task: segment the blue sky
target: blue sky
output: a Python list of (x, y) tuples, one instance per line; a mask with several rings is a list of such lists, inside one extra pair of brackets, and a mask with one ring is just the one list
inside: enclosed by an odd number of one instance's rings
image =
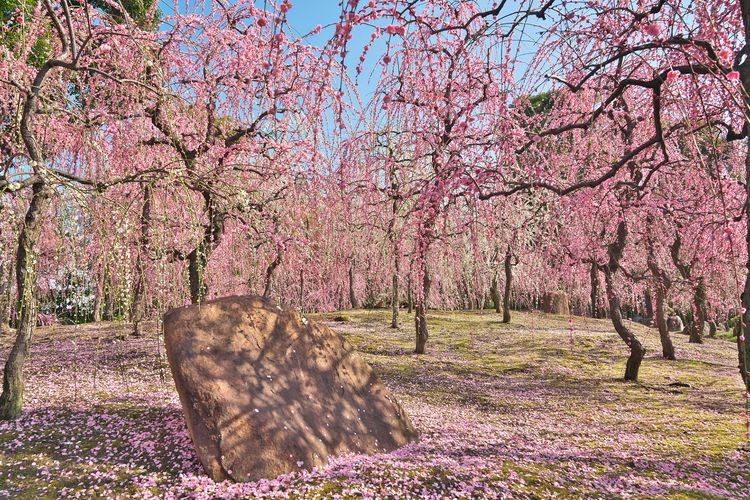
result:
[[(307, 43), (324, 45), (333, 34), (342, 10), (339, 0), (292, 0), (293, 8), (286, 14), (292, 34), (297, 35), (307, 34), (319, 25), (323, 27), (322, 34), (305, 39)], [(381, 38), (375, 42), (363, 66), (362, 75), (356, 75), (355, 70), (364, 46), (369, 40), (372, 32), (371, 27), (359, 26), (353, 30), (353, 38), (348, 44), (349, 54), (347, 60), (347, 65), (351, 79), (356, 79), (357, 89), (361, 99), (366, 103), (370, 101), (376, 87), (376, 81), (379, 77), (380, 57), (385, 49), (385, 39)], [(184, 10), (186, 1), (192, 6), (201, 4), (211, 0), (158, 0), (163, 15), (168, 16), (174, 12), (174, 1), (180, 10)], [(533, 20), (526, 36), (533, 40), (540, 28), (549, 25), (549, 21)], [(516, 76), (521, 77), (525, 64), (521, 63), (530, 56), (522, 50), (519, 56), (519, 63)], [(533, 44), (526, 40), (520, 42), (521, 46), (533, 51)], [(509, 0), (509, 12), (518, 6), (518, 0)], [(267, 0), (253, 0), (257, 7), (263, 8)], [(479, 4), (488, 7), (492, 4), (489, 0), (480, 0)], [(231, 5), (237, 0), (223, 0)]]
[[(324, 28), (320, 35), (306, 39), (307, 43), (320, 44), (325, 44), (335, 32), (335, 24), (340, 19), (341, 7), (339, 0), (292, 0), (293, 7), (286, 15), (293, 34), (302, 35), (308, 33), (319, 25)], [(378, 61), (376, 57), (383, 49), (383, 41), (376, 41), (373, 47), (373, 54), (365, 61), (363, 73), (358, 78), (358, 90), (362, 98), (366, 101), (370, 99), (375, 87), (375, 82), (369, 79)], [(347, 59), (347, 63), (351, 77), (356, 78), (355, 69), (364, 46), (370, 38), (371, 30), (363, 25), (354, 30), (353, 37), (349, 45), (350, 54)], [(158, 0), (161, 12), (166, 17), (174, 13), (174, 0)], [(193, 5), (191, 0), (176, 0), (180, 10), (184, 10), (186, 1)], [(264, 0), (255, 0), (256, 7), (264, 7)], [(235, 0), (224, 0), (231, 4)]]
[[(300, 34), (304, 34), (314, 29), (318, 24), (325, 28), (319, 37), (309, 40), (312, 43), (324, 43), (333, 35), (335, 28), (334, 24), (340, 19), (341, 7), (338, 0), (324, 0), (320, 1), (310, 0), (293, 0), (293, 8), (288, 12), (287, 17), (290, 26)], [(371, 54), (365, 62), (363, 72), (358, 78), (358, 91), (365, 102), (369, 100), (375, 88), (375, 81), (370, 81), (370, 76), (378, 62), (377, 57), (382, 51), (384, 47), (383, 40), (375, 41)], [(350, 53), (347, 60), (349, 72), (352, 78), (356, 78), (355, 68), (364, 46), (370, 40), (371, 30), (364, 26), (359, 26), (354, 30), (352, 39), (349, 44)], [(373, 74), (373, 80), (380, 75)]]
[(337, 0), (325, 0), (321, 1), (309, 0), (298, 0), (293, 3), (293, 7), (288, 13), (288, 18), (291, 25), (300, 31), (304, 32), (313, 28), (319, 24), (323, 26), (337, 22), (340, 16), (341, 8)]

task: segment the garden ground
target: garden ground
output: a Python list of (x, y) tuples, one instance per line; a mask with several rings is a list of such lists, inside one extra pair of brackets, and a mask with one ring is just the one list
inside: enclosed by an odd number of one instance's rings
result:
[[(310, 317), (327, 322), (351, 341), (397, 396), (421, 434), (421, 441), (386, 455), (339, 457), (323, 470), (302, 471), (273, 479), (247, 484), (215, 483), (203, 474), (193, 452), (155, 324), (149, 337), (120, 339), (128, 328), (123, 324), (40, 327), (28, 362), (25, 412), (19, 421), (0, 423), (0, 497), (116, 496), (199, 497), (267, 496), (301, 498), (362, 497), (549, 497), (553, 496), (608, 497), (745, 497), (750, 491), (750, 448), (744, 438), (743, 401), (734, 343), (721, 339), (708, 339), (704, 345), (688, 344), (686, 336), (674, 335), (678, 361), (661, 360), (657, 331), (631, 323), (648, 349), (638, 383), (621, 382), (627, 351), (608, 321), (573, 317), (571, 329), (568, 317), (515, 312), (511, 324), (502, 324), (493, 312), (431, 312), (428, 355), (412, 355), (413, 319), (402, 313), (402, 330), (389, 329), (389, 311), (347, 311)], [(0, 358), (4, 363), (12, 338), (0, 337)]]

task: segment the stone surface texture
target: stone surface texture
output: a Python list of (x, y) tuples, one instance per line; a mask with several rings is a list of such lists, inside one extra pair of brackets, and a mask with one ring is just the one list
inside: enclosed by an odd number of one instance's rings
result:
[(252, 481), (325, 464), (329, 456), (347, 453), (374, 453), (390, 451), (417, 439), (417, 434), (404, 411), (368, 365), (341, 336), (326, 326), (309, 321), (293, 311), (282, 310), (261, 297), (249, 296), (232, 296), (171, 310), (164, 317), (164, 330), (167, 355), (197, 454), (207, 473), (214, 480)]

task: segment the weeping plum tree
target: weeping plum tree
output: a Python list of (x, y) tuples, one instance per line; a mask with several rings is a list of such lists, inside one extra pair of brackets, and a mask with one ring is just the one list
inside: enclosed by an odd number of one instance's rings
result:
[[(111, 26), (86, 4), (72, 6), (65, 2), (58, 4), (44, 2), (36, 15), (26, 20), (22, 16), (5, 28), (5, 37), (21, 23), (27, 34), (10, 47), (5, 48), (0, 70), (3, 89), (3, 107), (18, 119), (9, 126), (9, 132), (19, 139), (4, 152), (9, 164), (0, 180), (0, 188), (17, 196), (26, 194), (29, 201), (19, 234), (15, 258), (17, 301), (17, 324), (16, 339), (5, 364), (2, 393), (0, 397), (0, 419), (16, 419), (22, 410), (24, 385), (22, 371), (37, 320), (37, 246), (53, 198), (61, 186), (76, 184), (101, 188), (129, 180), (128, 176), (120, 179), (110, 178), (103, 186), (96, 177), (81, 177), (78, 172), (95, 173), (98, 169), (72, 162), (86, 146), (86, 129), (76, 129), (75, 124), (90, 124), (102, 126), (108, 115), (93, 108), (106, 101), (119, 105), (132, 104), (132, 97), (121, 92), (124, 86), (137, 86), (133, 76), (142, 74), (142, 63), (105, 53), (112, 49), (138, 54), (149, 38), (146, 34), (140, 35), (136, 27), (126, 24)], [(61, 111), (45, 104), (61, 95), (74, 104)], [(56, 135), (42, 134), (41, 130), (57, 130)], [(78, 140), (62, 140), (67, 133)], [(42, 48), (38, 46), (39, 37), (45, 41)], [(28, 57), (29, 49), (35, 51), (35, 57)], [(124, 72), (130, 76), (127, 83), (123, 76)]]
[[(431, 247), (438, 235), (440, 219), (461, 193), (467, 191), (462, 174), (472, 165), (483, 164), (490, 149), (497, 153), (493, 127), (506, 117), (506, 105), (499, 75), (503, 74), (502, 60), (485, 59), (484, 48), (491, 53), (496, 49), (488, 45), (481, 50), (466, 45), (461, 33), (450, 31), (435, 34), (430, 24), (443, 15), (427, 7), (424, 19), (431, 22), (413, 25), (409, 32), (402, 26), (394, 25), (376, 34), (388, 37), (389, 51), (379, 59), (385, 70), (380, 84), (378, 105), (384, 120), (399, 132), (399, 141), (410, 145), (409, 162), (401, 165), (412, 170), (415, 181), (409, 188), (415, 203), (410, 219), (415, 229), (414, 255), (416, 261), (414, 283), (419, 283), (414, 292), (415, 308), (416, 353), (424, 353), (428, 335), (426, 313), (430, 279), (427, 262)], [(466, 13), (451, 11), (445, 13), (459, 22)]]
[[(312, 50), (287, 35), (286, 15), (292, 4), (286, 1), (279, 3), (278, 11), (257, 9), (242, 2), (226, 8), (217, 4), (215, 15), (196, 16), (189, 13), (170, 17), (171, 31), (161, 34), (166, 40), (158, 53), (159, 63), (150, 70), (150, 84), (163, 90), (158, 97), (147, 103), (145, 109), (155, 133), (142, 143), (164, 159), (165, 164), (180, 163), (180, 182), (203, 203), (196, 217), (197, 233), (186, 249), (174, 248), (170, 260), (187, 262), (191, 302), (200, 303), (207, 294), (206, 268), (212, 255), (223, 239), (229, 218), (261, 212), (265, 206), (283, 196), (285, 183), (281, 182), (294, 167), (309, 160), (309, 130), (316, 131), (316, 112), (323, 95), (327, 95), (325, 74), (317, 75), (316, 55)], [(300, 114), (300, 102), (304, 102), (306, 113)]]

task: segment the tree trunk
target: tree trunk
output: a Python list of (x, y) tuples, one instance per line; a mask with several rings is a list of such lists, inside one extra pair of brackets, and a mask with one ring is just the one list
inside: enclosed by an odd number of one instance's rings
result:
[(700, 277), (694, 291), (694, 297), (695, 313), (690, 330), (689, 343), (703, 343), (703, 333), (707, 314), (706, 299), (707, 293), (704, 278)]
[(506, 254), (504, 262), (505, 281), (503, 303), (503, 316), (502, 323), (510, 323), (511, 319), (510, 305), (512, 278), (512, 254), (509, 248)]
[(630, 349), (631, 353), (627, 361), (624, 379), (630, 381), (637, 381), (638, 373), (641, 362), (645, 354), (645, 349), (637, 338), (623, 323), (621, 307), (619, 298), (614, 288), (614, 278), (620, 267), (620, 263), (627, 241), (628, 232), (626, 223), (623, 219), (617, 226), (617, 239), (608, 246), (609, 263), (603, 269), (605, 276), (605, 284), (610, 316), (615, 330)]
[(147, 258), (146, 255), (149, 250), (149, 241), (152, 199), (150, 186), (146, 186), (143, 193), (144, 197), (140, 221), (140, 241), (139, 250), (136, 263), (136, 277), (133, 294), (133, 299), (131, 311), (131, 317), (133, 324), (133, 335), (140, 338), (143, 334), (142, 323), (145, 317), (145, 303), (146, 275), (145, 263)]
[[(0, 265), (0, 322), (5, 322), (5, 318), (8, 316), (7, 311), (10, 307), (6, 307), (5, 296), (6, 298), (5, 280), (3, 279), (5, 275), (6, 270), (6, 266), (4, 263)], [(2, 328), (0, 328), (0, 333), (2, 333)], [(8, 268), (11, 266), (7, 266)]]
[[(745, 215), (747, 220), (746, 237), (747, 260), (745, 265), (746, 269), (746, 278), (743, 291), (741, 295), (741, 301), (744, 311), (741, 315), (740, 334), (737, 338), (738, 348), (739, 370), (747, 392), (750, 392), (750, 343), (746, 339), (750, 338), (750, 211), (746, 211)], [(748, 148), (746, 153), (745, 166), (745, 179), (746, 197), (750, 200), (750, 136), (747, 141)], [(746, 104), (746, 108), (750, 108), (750, 104)]]
[(391, 328), (396, 329), (398, 328), (399, 304), (399, 277), (397, 273), (394, 273), (392, 277), (392, 297), (391, 301), (392, 315)]
[(662, 353), (664, 358), (670, 360), (675, 360), (676, 358), (675, 351), (667, 325), (666, 316), (666, 291), (663, 286), (657, 286), (655, 292), (655, 318), (660, 337), (662, 348)]
[[(9, 326), (10, 324), (12, 293), (13, 274), (14, 270), (10, 260), (7, 265), (2, 267), (3, 271), (7, 271), (5, 282), (3, 285), (2, 293), (2, 297), (0, 297), (0, 323), (3, 326)], [(0, 332), (3, 330), (0, 327)]]
[[(750, 326), (749, 322), (750, 316), (750, 212), (746, 204), (744, 213), (746, 220), (746, 235), (745, 233), (747, 255), (746, 268), (746, 278), (743, 291), (740, 298), (744, 311), (741, 316), (740, 329), (741, 335), (738, 336), (738, 346), (739, 370), (748, 392), (750, 392), (750, 342), (742, 340), (750, 337)], [(746, 57), (739, 68), (744, 93), (744, 111), (747, 118), (750, 111), (750, 96), (746, 93), (750, 87), (750, 58)], [(750, 3), (746, 0), (740, 3), (745, 35), (745, 44), (750, 43)], [(745, 180), (746, 200), (750, 199), (750, 136), (746, 139), (745, 174)], [(744, 126), (750, 126), (750, 121), (746, 118)], [(748, 405), (745, 410), (748, 411)]]
[(349, 296), (351, 308), (355, 309), (359, 308), (359, 303), (356, 296), (355, 290), (354, 267), (353, 263), (350, 265), (348, 279), (349, 277)]
[(654, 316), (653, 306), (651, 293), (649, 289), (646, 289), (644, 293), (644, 308), (645, 306), (644, 316), (648, 318), (653, 318)]
[(270, 297), (274, 273), (276, 269), (281, 262), (282, 258), (282, 254), (280, 249), (277, 249), (276, 257), (274, 259), (269, 265), (266, 270), (264, 284), (263, 298), (268, 298)]
[(395, 232), (398, 215), (399, 186), (396, 168), (391, 168), (389, 174), (392, 194), (391, 213), (392, 217), (388, 229), (388, 237), (393, 251), (394, 261), (394, 270), (392, 278), (392, 297), (391, 301), (392, 313), (391, 328), (398, 329), (398, 319), (400, 303), (399, 298), (400, 250)]
[(204, 207), (208, 215), (208, 220), (204, 227), (203, 237), (196, 247), (188, 255), (188, 269), (191, 300), (192, 304), (199, 304), (208, 295), (208, 288), (205, 279), (205, 272), (211, 253), (217, 248), (221, 241), (224, 233), (227, 213), (217, 207), (212, 192), (209, 190), (201, 192), (204, 198)]
[[(655, 322), (659, 332), (663, 358), (671, 360), (676, 360), (674, 345), (671, 340), (666, 318), (667, 296), (668, 291), (671, 287), (671, 280), (667, 273), (661, 269), (656, 259), (653, 239), (647, 238), (647, 265), (656, 282), (655, 289), (656, 299), (655, 308)], [(647, 219), (647, 224), (652, 225), (653, 219)]]
[(414, 308), (413, 303), (413, 298), (411, 282), (411, 276), (410, 274), (407, 280), (407, 305), (408, 311), (407, 309), (408, 315), (412, 313)]
[(424, 354), (426, 343), (428, 339), (428, 332), (426, 318), (427, 304), (430, 291), (431, 281), (425, 263), (425, 267), (423, 277), (423, 288), (421, 296), (416, 302), (415, 313), (416, 340), (415, 351), (416, 354)]
[(22, 409), (24, 384), (23, 377), (23, 367), (30, 345), (37, 319), (36, 310), (36, 280), (37, 260), (35, 252), (46, 213), (51, 201), (53, 190), (42, 182), (34, 183), (32, 197), (25, 216), (24, 225), (20, 231), (16, 258), (16, 284), (18, 293), (17, 308), (18, 314), (17, 337), (6, 362), (3, 377), (3, 388), (0, 397), (0, 420), (15, 420), (20, 414)]
[(707, 322), (709, 326), (709, 336), (710, 338), (714, 338), (716, 334), (717, 330), (717, 324), (715, 320), (709, 320)]
[(201, 243), (188, 254), (188, 268), (190, 295), (192, 304), (199, 304), (206, 295), (208, 290), (204, 280), (204, 271), (207, 263), (207, 259), (205, 252), (204, 245)]
[(93, 306), (92, 317), (93, 322), (97, 323), (102, 321), (102, 310), (104, 299), (104, 272), (97, 272), (94, 277), (96, 284), (95, 294)]
[(113, 321), (115, 313), (115, 295), (112, 289), (111, 277), (108, 266), (107, 268), (106, 266), (103, 280), (104, 284), (104, 289), (105, 291), (103, 295), (104, 299), (105, 310), (105, 314), (108, 321)]
[(415, 310), (416, 343), (415, 350), (415, 354), (425, 354), (425, 349), (428, 338), (428, 333), (427, 329), (425, 307), (421, 300), (417, 300)]
[(609, 270), (605, 270), (605, 281), (611, 319), (614, 327), (618, 334), (630, 349), (630, 355), (627, 361), (624, 379), (630, 381), (636, 381), (638, 378), (639, 367), (645, 354), (645, 349), (637, 338), (623, 323), (621, 308), (619, 298), (614, 290), (613, 276)]
[(591, 266), (590, 274), (591, 286), (591, 292), (590, 296), (591, 306), (591, 318), (598, 318), (600, 313), (598, 306), (599, 285), (598, 268), (595, 262)]
[(502, 309), (501, 301), (499, 292), (497, 271), (495, 273), (492, 282), (490, 290), (491, 299), (494, 305), (495, 311), (496, 313), (500, 313)]

